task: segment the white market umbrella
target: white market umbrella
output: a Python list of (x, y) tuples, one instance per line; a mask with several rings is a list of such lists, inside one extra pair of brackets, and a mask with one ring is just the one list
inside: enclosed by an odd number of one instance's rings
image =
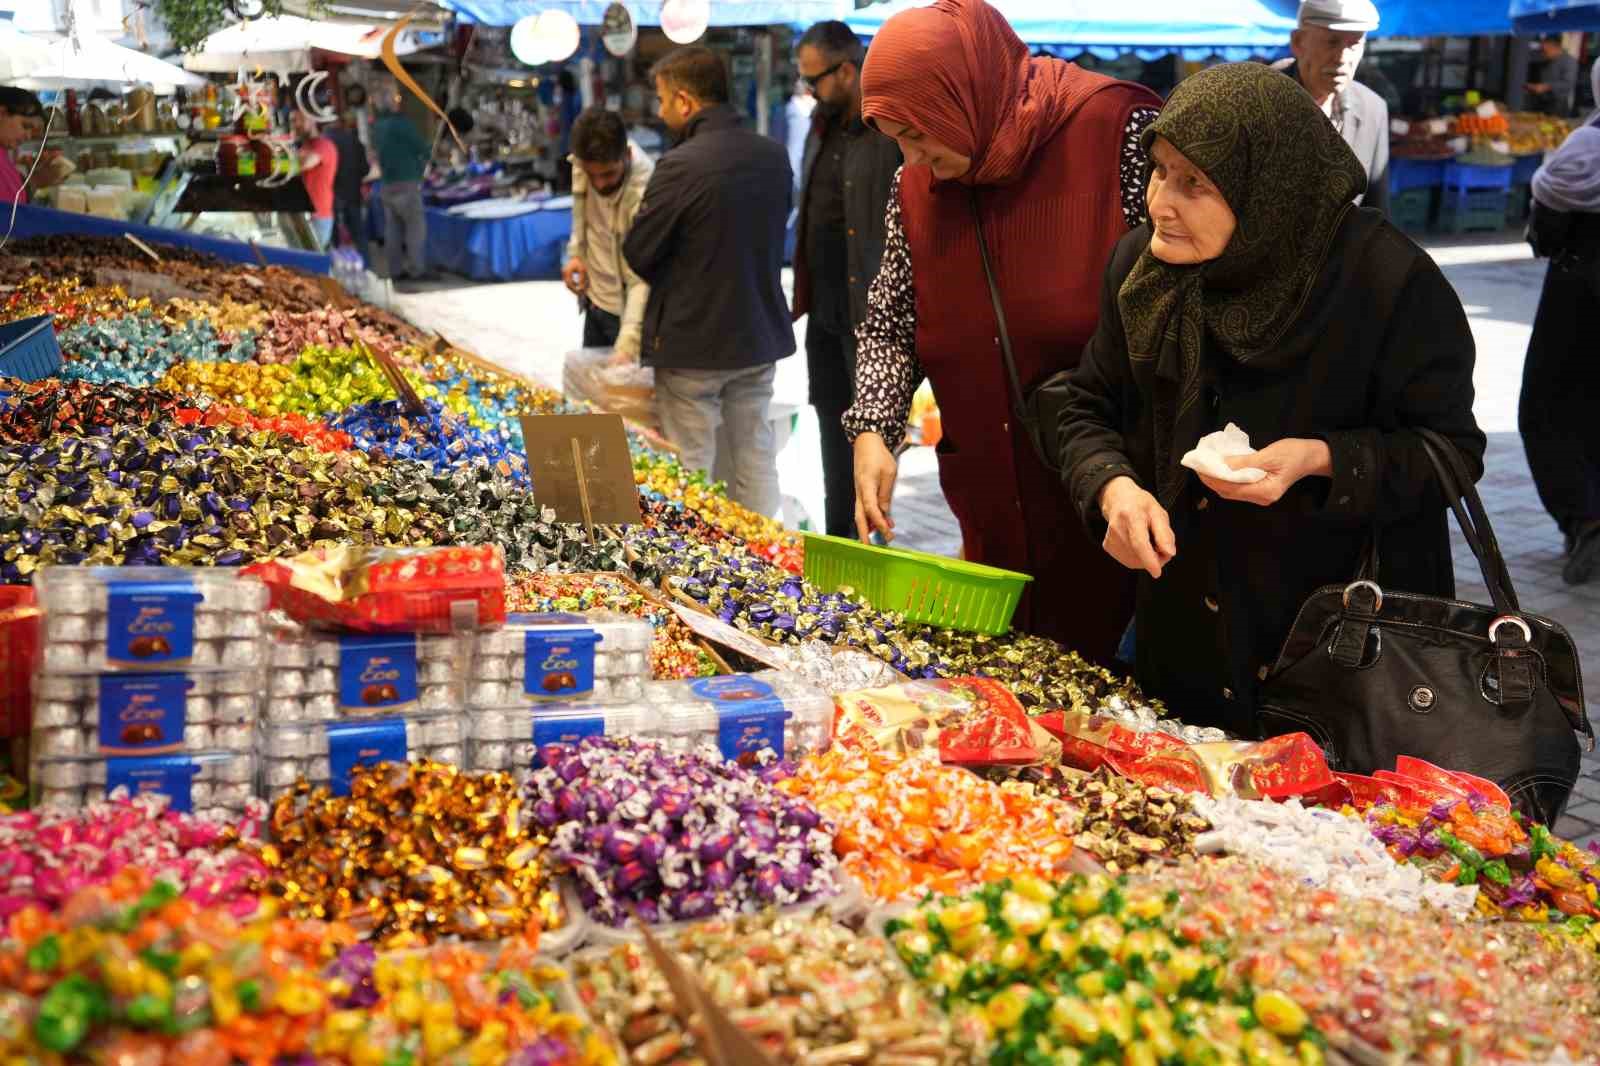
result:
[[(261, 18), (232, 25), (209, 36), (199, 50), (184, 57), (184, 67), (190, 71), (214, 73), (259, 69), (284, 73), (312, 69), (311, 50), (317, 49), (370, 59), (379, 57), (386, 28), (368, 24), (316, 21), (290, 15)], [(397, 40), (397, 55), (410, 55), (421, 49), (422, 45), (413, 31), (402, 31)]]
[(9, 82), (26, 77), (35, 69), (43, 65), (49, 58), (48, 42), (20, 31), (8, 20), (0, 20), (0, 83)]
[(203, 87), (207, 80), (171, 63), (98, 37), (89, 36), (62, 39), (49, 43), (47, 59), (17, 83), (31, 89), (46, 89), (93, 85), (118, 86), (133, 84), (151, 85), (158, 93), (169, 93), (176, 87)]

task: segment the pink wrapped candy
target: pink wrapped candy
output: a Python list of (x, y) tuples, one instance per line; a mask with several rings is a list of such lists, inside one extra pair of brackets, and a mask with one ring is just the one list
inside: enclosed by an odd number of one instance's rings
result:
[(240, 822), (230, 825), (169, 811), (163, 797), (151, 795), (130, 799), (118, 796), (75, 811), (49, 810), (0, 814), (0, 922), (32, 903), (54, 911), (79, 890), (109, 882), (127, 867), (137, 867), (177, 886), (185, 897), (203, 906), (223, 906), (239, 917), (255, 912), (258, 900), (248, 887), (251, 879), (264, 872), (258, 859), (237, 847), (237, 841), (262, 835), (266, 806), (253, 799)]

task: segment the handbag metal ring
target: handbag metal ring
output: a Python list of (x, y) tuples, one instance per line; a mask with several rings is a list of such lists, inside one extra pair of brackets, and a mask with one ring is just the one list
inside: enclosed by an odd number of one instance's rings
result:
[(1491, 624), (1488, 630), (1488, 638), (1492, 644), (1496, 643), (1496, 632), (1502, 625), (1509, 624), (1514, 625), (1521, 629), (1525, 643), (1531, 645), (1533, 634), (1531, 628), (1526, 621), (1515, 615), (1503, 615), (1495, 619)]
[(1368, 580), (1358, 580), (1346, 586), (1343, 596), (1343, 605), (1348, 609), (1350, 605), (1351, 593), (1358, 588), (1368, 588), (1372, 593), (1375, 599), (1374, 612), (1381, 610), (1383, 602), (1383, 591), (1375, 582)]

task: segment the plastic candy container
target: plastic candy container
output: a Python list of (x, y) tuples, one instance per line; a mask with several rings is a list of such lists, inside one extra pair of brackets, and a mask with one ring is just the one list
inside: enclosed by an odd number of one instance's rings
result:
[(171, 810), (213, 819), (233, 820), (243, 815), (255, 794), (256, 760), (250, 750), (232, 752), (220, 751), (123, 758), (61, 759), (35, 757), (29, 777), (37, 805), (45, 809), (75, 810), (88, 806), (124, 787), (131, 796), (152, 794), (165, 797)]
[(508, 771), (525, 781), (534, 769), (538, 750), (548, 744), (575, 744), (587, 737), (644, 737), (644, 709), (636, 705), (573, 702), (538, 706), (472, 710), (468, 762), (470, 769)]
[(37, 757), (141, 756), (182, 751), (252, 752), (261, 680), (259, 672), (224, 671), (184, 673), (108, 673), (96, 675), (40, 675), (34, 685), (32, 752)]
[(275, 626), (264, 721), (271, 723), (328, 721), (347, 715), (455, 711), (461, 707), (462, 647), (456, 637), (424, 634), (334, 634), (317, 632), (282, 622)]
[(601, 701), (631, 701), (639, 699), (652, 674), (648, 655), (654, 631), (649, 623), (612, 610), (596, 610), (580, 613), (512, 614), (503, 629), (479, 632), (475, 637), (467, 702), (474, 707), (503, 707), (527, 701), (590, 699)]
[(133, 793), (166, 795), (174, 809), (220, 816), (236, 816), (253, 793), (255, 743), (266, 657), (265, 612), (269, 592), (262, 583), (232, 570), (207, 568), (46, 566), (37, 573), (34, 586), (44, 614), (41, 669), (34, 679), (30, 755), (36, 801), (57, 808), (77, 808), (123, 786)]
[(669, 750), (694, 751), (708, 745), (716, 747), (726, 759), (750, 763), (761, 749), (769, 748), (781, 758), (796, 758), (828, 748), (834, 704), (827, 692), (793, 675), (775, 670), (755, 674), (733, 675), (672, 682), (656, 682), (645, 687), (646, 726)]
[(466, 737), (465, 721), (457, 712), (401, 715), (370, 715), (323, 722), (270, 722), (262, 726), (260, 745), (264, 794), (271, 800), (303, 778), (314, 785), (329, 785), (334, 795), (348, 795), (351, 771), (355, 766), (386, 762), (402, 763), (427, 757), (441, 763), (461, 765)]
[[(102, 671), (177, 671), (208, 668), (259, 669), (265, 664), (262, 620), (269, 592), (260, 582), (225, 569), (161, 567), (98, 567), (46, 566), (34, 577), (38, 602), (45, 613), (42, 670), (45, 674)], [(154, 514), (143, 512), (148, 524), (156, 521)]]

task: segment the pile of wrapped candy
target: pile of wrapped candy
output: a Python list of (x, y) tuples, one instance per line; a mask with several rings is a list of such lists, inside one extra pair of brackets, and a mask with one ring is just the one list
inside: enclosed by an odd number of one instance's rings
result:
[[(1413, 764), (1381, 779), (1333, 773), (1307, 736), (1249, 745), (1188, 723), (1126, 679), (1045, 638), (1019, 632), (994, 637), (913, 624), (848, 589), (809, 583), (799, 536), (743, 508), (638, 427), (627, 430), (642, 521), (622, 527), (559, 523), (529, 472), (521, 419), (586, 408), (290, 270), (237, 267), (173, 248), (158, 263), (118, 241), (13, 242), (0, 264), (0, 320), (51, 313), (66, 363), (55, 379), (0, 383), (0, 584), (0, 614), (0, 687), (24, 648), (60, 658), (115, 612), (92, 597), (72, 619), (40, 610), (51, 564), (249, 566), (272, 591), (267, 637), (238, 635), (253, 736), (235, 806), (200, 807), (162, 772), (141, 777), (133, 798), (86, 769), (69, 786), (34, 780), (35, 809), (0, 813), (0, 1062), (299, 1066), (695, 1064), (727, 1060), (712, 1022), (722, 1014), (773, 1062), (799, 1066), (1083, 1063), (1580, 1062), (1600, 1060), (1600, 862), (1521, 816), (1487, 783)], [(55, 683), (45, 698), (53, 722), (103, 765), (104, 689)], [(184, 737), (217, 739), (216, 684), (179, 691)], [(0, 724), (27, 720), (29, 697), (0, 690)], [(429, 597), (462, 572), (472, 575), (472, 602)], [(117, 725), (151, 737), (147, 706)], [(190, 745), (149, 756), (192, 767)], [(219, 668), (176, 655), (179, 677)]]
[(422, 1063), (611, 1064), (617, 1058), (581, 1018), (557, 1008), (551, 990), (560, 973), (525, 953), (508, 952), (492, 965), (475, 952), (458, 948), (383, 958), (338, 923), (263, 917), (242, 922), (179, 898), (169, 883), (128, 878), (113, 886), (84, 890), (70, 898), (59, 917), (31, 908), (14, 915), (0, 944), (0, 1053), (22, 1063), (71, 1061), (227, 1066), (233, 1062)]

